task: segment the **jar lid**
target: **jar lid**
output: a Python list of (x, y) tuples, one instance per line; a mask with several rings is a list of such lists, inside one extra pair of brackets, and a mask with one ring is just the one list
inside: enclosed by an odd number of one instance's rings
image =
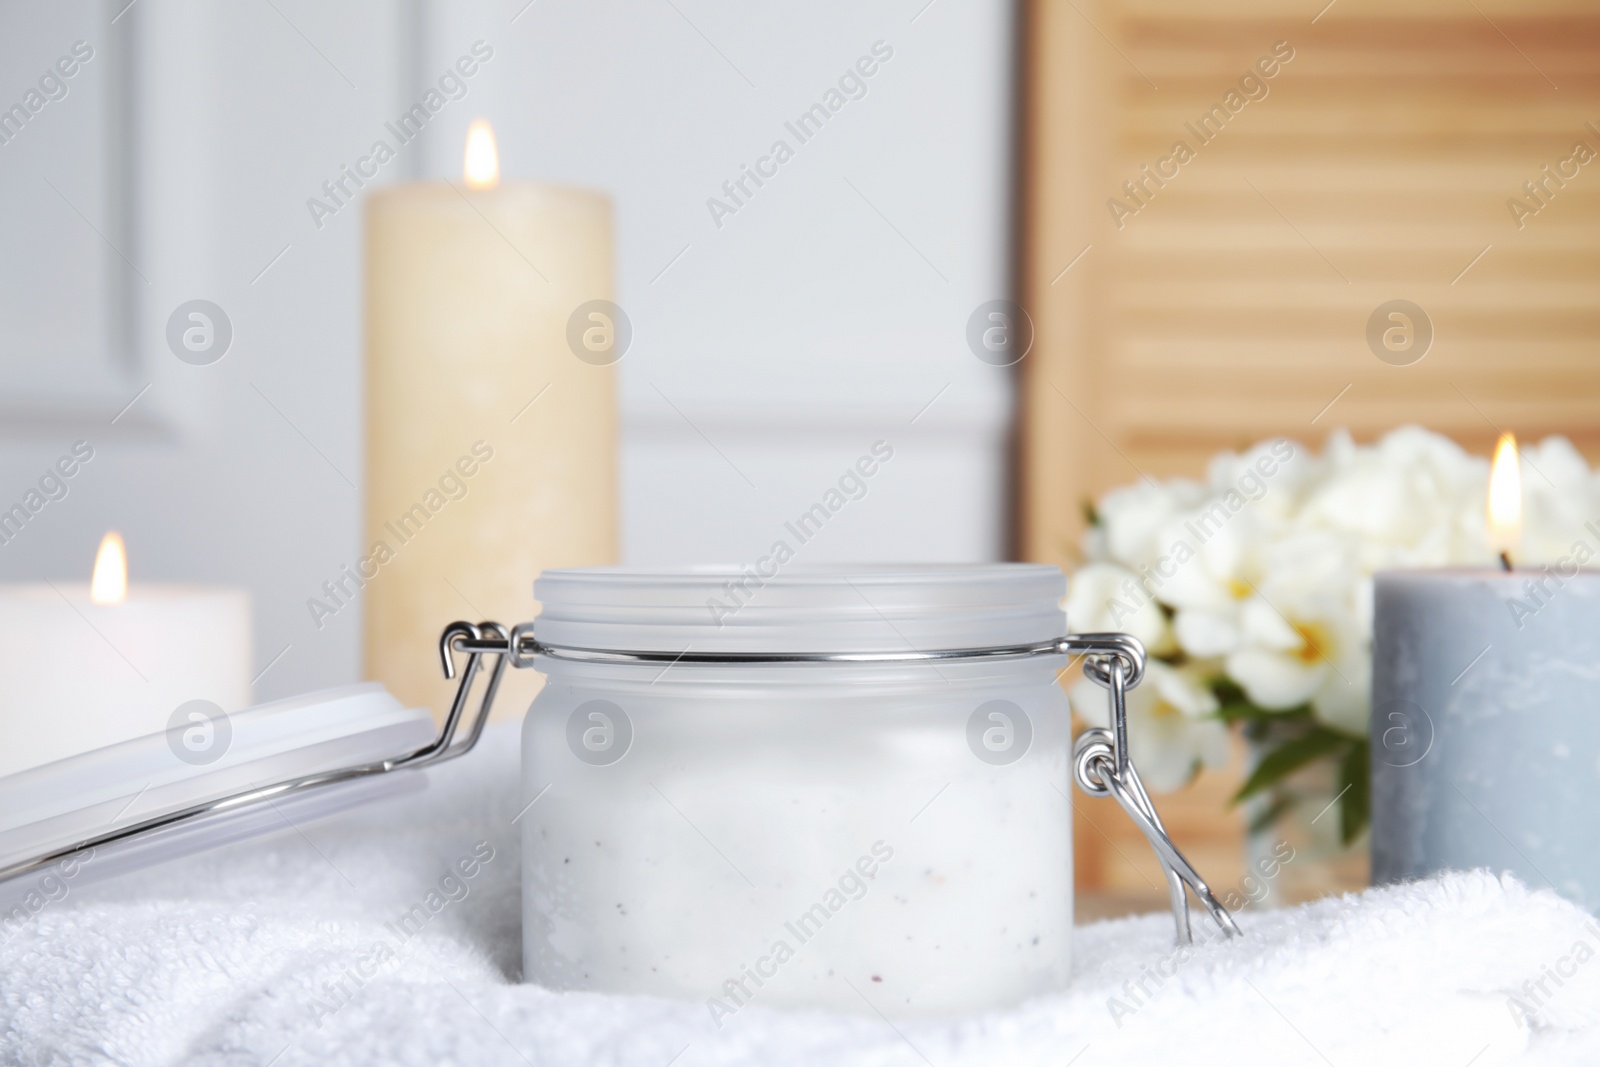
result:
[[(68, 847), (118, 828), (161, 817), (254, 787), (338, 768), (390, 759), (416, 751), (433, 741), (434, 726), (427, 710), (405, 708), (378, 683), (366, 683), (314, 693), (194, 721), (22, 771), (0, 778), (0, 867)], [(202, 850), (246, 836), (283, 828), (292, 809), (295, 822), (327, 813), (393, 789), (421, 786), (419, 774), (405, 774), (414, 782), (381, 781), (403, 777), (384, 774), (372, 780), (311, 791), (250, 810), (215, 814), (109, 850), (84, 866), (99, 876)]]
[(1052, 640), (1065, 634), (1063, 573), (1053, 565), (1016, 563), (783, 566), (770, 558), (752, 566), (702, 566), (678, 568), (591, 567), (546, 570), (536, 581), (534, 593), (542, 608), (534, 624), (539, 641), (555, 646), (600, 650), (790, 653), (889, 652), (998, 647)]

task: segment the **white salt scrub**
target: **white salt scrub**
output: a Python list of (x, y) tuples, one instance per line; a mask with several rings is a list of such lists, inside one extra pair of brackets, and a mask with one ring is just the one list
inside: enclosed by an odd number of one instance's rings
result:
[[(653, 994), (699, 1001), (719, 1026), (749, 1004), (912, 1016), (992, 1009), (1065, 987), (1069, 974), (1072, 919), (1070, 736), (1065, 698), (1053, 679), (1062, 657), (924, 664), (601, 665), (539, 659), (549, 681), (531, 708), (523, 730), (523, 906), (525, 978), (554, 989)], [(1047, 565), (794, 569), (764, 579), (715, 570), (659, 572), (606, 568), (546, 572), (537, 585), (539, 639), (552, 645), (602, 649), (720, 652), (899, 652), (1033, 643), (1064, 634), (1062, 574)]]

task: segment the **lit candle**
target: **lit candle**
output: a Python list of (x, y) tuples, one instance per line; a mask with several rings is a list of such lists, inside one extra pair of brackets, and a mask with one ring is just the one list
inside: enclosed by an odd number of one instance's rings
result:
[(1600, 527), (1590, 521), (1582, 538), (1555, 564), (1513, 569), (1521, 533), (1521, 478), (1514, 441), (1506, 434), (1495, 452), (1487, 503), (1489, 540), (1501, 558), (1501, 568), (1391, 572), (1378, 575), (1375, 600), (1372, 735), (1372, 873), (1376, 884), (1424, 876), (1440, 870), (1481, 867), (1511, 871), (1532, 886), (1548, 886), (1590, 909), (1600, 908), (1600, 849), (1596, 849), (1590, 816), (1600, 805), (1600, 573), (1582, 568), (1600, 553)]
[(250, 607), (244, 590), (129, 583), (123, 538), (111, 531), (101, 542), (90, 582), (0, 586), (0, 742), (0, 775), (9, 774), (110, 744), (166, 730), (179, 706), (193, 700), (207, 700), (227, 713), (250, 704)]
[(1522, 493), (1518, 454), (1514, 434), (1502, 433), (1498, 440), (1493, 459), (1486, 507), (1488, 535), (1491, 545), (1498, 554), (1504, 571), (1512, 570), (1513, 553), (1519, 546), (1522, 527)]
[[(435, 646), (442, 626), (458, 618), (516, 621), (533, 618), (532, 580), (546, 567), (616, 562), (616, 420), (612, 363), (625, 352), (629, 328), (603, 302), (612, 297), (610, 206), (605, 196), (589, 190), (499, 180), (497, 151), (490, 126), (478, 119), (466, 139), (462, 182), (409, 183), (373, 193), (366, 211), (367, 473), (366, 536), (360, 555), (313, 610), (318, 622), (358, 597), (364, 600), (366, 671), (409, 705), (442, 708), (449, 690), (441, 684)], [(508, 672), (498, 707), (524, 709), (540, 681), (534, 671)]]

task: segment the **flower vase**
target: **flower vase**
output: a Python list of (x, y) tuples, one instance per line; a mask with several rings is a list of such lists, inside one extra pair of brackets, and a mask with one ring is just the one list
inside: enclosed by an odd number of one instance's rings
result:
[[(1343, 840), (1337, 766), (1329, 761), (1320, 760), (1304, 766), (1269, 789), (1253, 797), (1243, 805), (1247, 821), (1246, 853), (1247, 873), (1240, 889), (1253, 908), (1293, 905), (1327, 895), (1361, 890), (1369, 884), (1368, 834), (1364, 828), (1350, 843)], [(1253, 770), (1263, 754), (1264, 745), (1253, 739), (1249, 745), (1249, 765)]]

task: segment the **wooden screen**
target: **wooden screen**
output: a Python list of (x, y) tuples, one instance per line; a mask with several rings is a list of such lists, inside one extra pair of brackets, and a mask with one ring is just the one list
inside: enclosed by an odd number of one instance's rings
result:
[[(1595, 461), (1600, 442), (1600, 8), (1573, 0), (1309, 0), (1033, 0), (1029, 7), (1024, 302), (1036, 321), (1036, 346), (1021, 368), (1025, 380), (1021, 531), (1025, 556), (1071, 566), (1077, 558), (1083, 500), (1141, 475), (1200, 474), (1212, 452), (1280, 434), (1315, 445), (1340, 425), (1365, 441), (1408, 421), (1448, 433), (1485, 455), (1502, 427), (1530, 439), (1563, 432)], [(1147, 851), (1118, 812), (1079, 801), (1079, 861), (1087, 884), (1144, 893), (1156, 884)], [(1236, 878), (1242, 829), (1221, 803), (1237, 780), (1237, 768), (1163, 804), (1200, 863)], [(1433, 336), (1424, 357), (1398, 333), (1382, 360), (1368, 341), (1368, 322), (1379, 305), (1401, 298), (1421, 307)]]

